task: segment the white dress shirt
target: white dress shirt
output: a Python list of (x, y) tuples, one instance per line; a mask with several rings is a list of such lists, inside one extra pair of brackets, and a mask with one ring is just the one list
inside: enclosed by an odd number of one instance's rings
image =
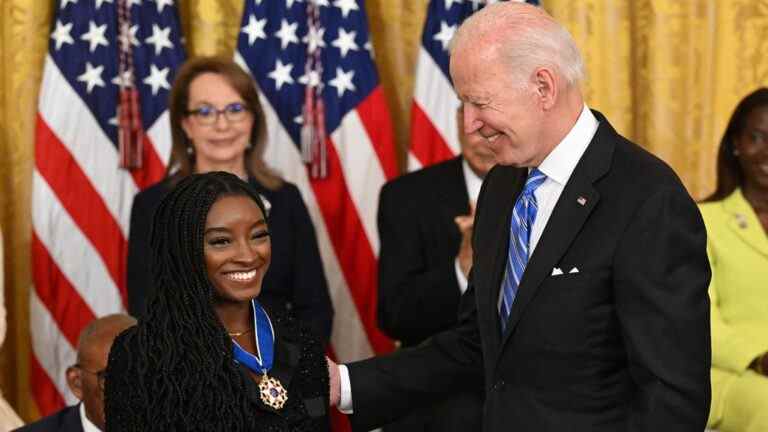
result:
[[(483, 179), (476, 174), (471, 168), (465, 158), (462, 161), (462, 167), (465, 181), (465, 185), (467, 190), (470, 203), (473, 208), (476, 204), (482, 185)], [(456, 257), (454, 263), (454, 267), (459, 287), (460, 293), (462, 294), (468, 289), (468, 282), (467, 278), (462, 272), (458, 257)]]
[(585, 104), (580, 115), (572, 129), (541, 163), (538, 168), (547, 178), (534, 192), (537, 202), (538, 209), (530, 237), (529, 256), (533, 253), (546, 226), (554, 208), (572, 173), (592, 139), (598, 127), (598, 121)]
[[(572, 173), (592, 139), (598, 127), (598, 121), (585, 104), (579, 117), (571, 130), (540, 164), (538, 168), (546, 177), (545, 181), (533, 192), (537, 203), (537, 213), (532, 229), (529, 242), (529, 257), (532, 255), (540, 239), (549, 220), (554, 208)], [(497, 306), (500, 307), (502, 300), (502, 294), (500, 290)]]
[(462, 168), (464, 176), (465, 182), (468, 194), (469, 201), (474, 205), (476, 204), (482, 185), (483, 179), (474, 172), (470, 166), (466, 159), (462, 159)]
[(84, 405), (81, 401), (79, 408), (79, 412), (84, 432), (103, 432), (88, 419), (86, 414)]
[[(533, 253), (545, 229), (554, 208), (572, 173), (591, 141), (598, 127), (599, 122), (585, 104), (581, 113), (571, 130), (540, 164), (538, 169), (548, 177), (534, 192), (538, 207), (530, 238), (529, 255)], [(339, 369), (341, 381), (341, 398), (338, 410), (346, 414), (353, 414), (353, 404), (348, 370), (345, 365), (339, 365)], [(501, 303), (501, 291), (498, 298)]]

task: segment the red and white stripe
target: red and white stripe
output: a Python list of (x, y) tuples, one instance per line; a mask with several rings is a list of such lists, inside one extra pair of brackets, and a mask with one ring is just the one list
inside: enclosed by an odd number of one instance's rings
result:
[(453, 157), (460, 152), (460, 144), (458, 140), (458, 126), (456, 122), (456, 111), (460, 104), (451, 84), (429, 53), (422, 46), (417, 61), (416, 76), (414, 86), (414, 97), (411, 116), (411, 148), (408, 155), (408, 170), (413, 171)]
[[(268, 136), (264, 157), (267, 163), (288, 181), (294, 183), (301, 191), (316, 230), (322, 259), (335, 311), (331, 344), (335, 354), (340, 361), (352, 361), (392, 350), (392, 342), (377, 328), (376, 313), (377, 261), (379, 245), (376, 223), (379, 190), (383, 184), (398, 173), (389, 118), (383, 93), (379, 85), (356, 109), (349, 112), (342, 120), (340, 126), (327, 138), (328, 160), (328, 176), (323, 179), (311, 179), (298, 149), (280, 122), (268, 99), (261, 94), (261, 101), (266, 116)], [(247, 65), (237, 52), (236, 61), (247, 70)]]
[(34, 288), (30, 300), (30, 316), (32, 336), (31, 375), (33, 394), (41, 413), (48, 413), (75, 401), (65, 382), (65, 369), (74, 363), (78, 336), (83, 327), (94, 318), (126, 310), (125, 257), (132, 200), (140, 189), (161, 179), (164, 173), (171, 145), (167, 113), (150, 129), (145, 145), (145, 169), (134, 173), (119, 169), (119, 155), (116, 148), (102, 130), (88, 108), (67, 81), (51, 58), (46, 56), (37, 119), (32, 204), (32, 256)]

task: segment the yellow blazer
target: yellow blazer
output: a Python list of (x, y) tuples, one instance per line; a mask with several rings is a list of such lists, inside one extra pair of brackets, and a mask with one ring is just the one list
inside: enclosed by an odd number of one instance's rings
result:
[[(738, 188), (724, 200), (700, 204), (700, 209), (707, 229), (708, 239), (708, 251), (712, 272), (712, 277), (709, 289), (711, 308), (712, 357), (712, 367), (733, 373), (739, 374), (746, 370), (753, 359), (760, 354), (768, 351), (768, 238), (751, 206)], [(713, 394), (718, 390), (713, 387)]]

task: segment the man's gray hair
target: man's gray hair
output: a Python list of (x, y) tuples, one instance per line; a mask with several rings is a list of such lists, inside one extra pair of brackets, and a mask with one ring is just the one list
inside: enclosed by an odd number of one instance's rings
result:
[(525, 3), (503, 2), (488, 5), (465, 20), (457, 31), (451, 44), (452, 55), (457, 46), (464, 44), (468, 40), (473, 44), (493, 42), (497, 44), (499, 53), (510, 65), (513, 73), (526, 82), (535, 69), (541, 67), (548, 67), (561, 75), (568, 85), (575, 85), (584, 79), (584, 64), (580, 53), (570, 33), (542, 9)]

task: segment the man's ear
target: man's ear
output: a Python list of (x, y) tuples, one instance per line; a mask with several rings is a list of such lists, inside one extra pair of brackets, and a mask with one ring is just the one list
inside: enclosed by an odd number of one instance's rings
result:
[(78, 368), (74, 366), (69, 366), (66, 371), (66, 377), (68, 385), (71, 390), (78, 400), (82, 400), (83, 396), (82, 375), (82, 371)]
[(556, 80), (556, 76), (553, 71), (545, 67), (541, 67), (535, 71), (534, 78), (534, 86), (538, 99), (545, 110), (549, 110), (554, 106), (558, 96), (558, 89)]

